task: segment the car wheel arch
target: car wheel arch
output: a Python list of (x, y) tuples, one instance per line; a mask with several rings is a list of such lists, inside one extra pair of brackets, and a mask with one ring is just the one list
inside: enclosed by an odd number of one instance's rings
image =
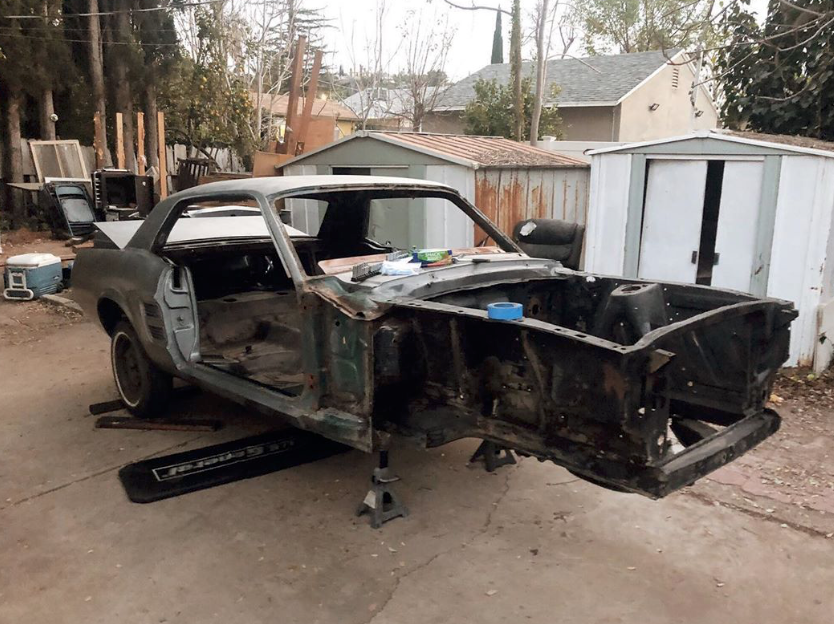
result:
[(97, 305), (97, 310), (100, 323), (107, 333), (112, 336), (114, 329), (121, 319), (129, 319), (122, 306), (112, 299), (105, 297), (100, 299)]

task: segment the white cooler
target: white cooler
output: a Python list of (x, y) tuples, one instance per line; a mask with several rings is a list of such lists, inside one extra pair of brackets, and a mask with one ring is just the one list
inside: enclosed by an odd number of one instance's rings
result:
[(28, 253), (7, 258), (4, 276), (5, 288), (3, 294), (6, 299), (13, 300), (30, 300), (62, 290), (62, 267), (60, 258), (54, 255), (46, 253)]

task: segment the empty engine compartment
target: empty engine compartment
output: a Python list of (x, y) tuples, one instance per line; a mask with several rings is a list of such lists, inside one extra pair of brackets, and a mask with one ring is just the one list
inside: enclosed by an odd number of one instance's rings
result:
[(556, 278), (490, 286), (459, 291), (432, 298), (433, 302), (486, 311), (489, 303), (506, 301), (522, 303), (525, 317), (580, 333), (580, 338), (586, 334), (622, 345), (632, 345), (648, 332), (721, 307), (747, 301), (754, 301), (753, 297), (739, 293), (704, 289), (696, 290), (689, 286), (680, 284), (665, 284), (620, 278), (590, 277), (580, 273)]

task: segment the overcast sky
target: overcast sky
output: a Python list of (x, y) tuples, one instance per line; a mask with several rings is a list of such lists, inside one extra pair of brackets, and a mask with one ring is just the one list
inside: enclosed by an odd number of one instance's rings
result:
[[(402, 70), (402, 53), (398, 51), (402, 25), (407, 23), (409, 10), (423, 10), (427, 16), (433, 14), (439, 17), (448, 15), (449, 23), (455, 32), (446, 72), (452, 80), (458, 80), (478, 70), (490, 62), (495, 16), (493, 11), (469, 11), (451, 8), (441, 0), (386, 0), (385, 34), (383, 41), (385, 50), (384, 57), (391, 58), (392, 71)], [(374, 23), (379, 0), (326, 0), (321, 3), (324, 12), (333, 25), (326, 36), (330, 49), (334, 51), (329, 62), (335, 69), (341, 64), (346, 72), (356, 65), (367, 65), (368, 56), (365, 50), (368, 41), (373, 41)], [(536, 0), (521, 0), (525, 29), (530, 30), (532, 22), (529, 15), (535, 5)], [(507, 10), (511, 5), (511, 0), (478, 0), (477, 4), (483, 6), (501, 6)], [(509, 51), (509, 19), (503, 18), (505, 62)], [(751, 6), (763, 16), (767, 5), (767, 0), (751, 0)], [(575, 44), (571, 50), (576, 56), (584, 56), (581, 44)], [(459, 4), (471, 4), (471, 0), (455, 0)], [(525, 59), (531, 55), (525, 49)], [(308, 5), (315, 6), (315, 0)]]
[[(438, 17), (448, 16), (450, 26), (455, 32), (446, 73), (454, 80), (462, 78), (489, 64), (495, 20), (495, 13), (491, 11), (468, 11), (453, 9), (440, 0), (386, 0), (385, 34), (383, 40), (385, 51), (383, 57), (394, 57), (392, 63), (394, 71), (401, 69), (402, 61), (401, 54), (396, 54), (402, 36), (401, 29), (407, 22), (410, 9), (423, 10), (427, 18), (433, 13)], [(378, 0), (348, 0), (336, 2), (327, 2), (324, 11), (334, 26), (328, 36), (329, 47), (335, 51), (333, 65), (343, 65), (346, 72), (355, 64), (367, 65), (367, 56), (365, 49), (368, 41), (373, 41), (374, 25)], [(479, 5), (498, 6), (498, 2), (491, 0), (479, 0)], [(506, 37), (509, 37), (508, 20), (504, 18)], [(505, 55), (508, 50), (508, 38), (505, 44)], [(503, 4), (509, 6), (511, 0), (506, 0)]]

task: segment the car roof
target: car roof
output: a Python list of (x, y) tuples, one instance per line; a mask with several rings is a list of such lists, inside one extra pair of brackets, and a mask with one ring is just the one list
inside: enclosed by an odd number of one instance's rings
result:
[(266, 196), (277, 194), (289, 194), (296, 191), (323, 190), (349, 190), (353, 188), (366, 188), (370, 186), (384, 188), (399, 187), (412, 188), (417, 187), (431, 189), (453, 190), (452, 188), (439, 182), (401, 177), (350, 175), (303, 175), (301, 176), (274, 176), (228, 180), (199, 185), (172, 195), (168, 198), (177, 200), (209, 194), (217, 194), (254, 193)]
[(361, 190), (370, 188), (387, 189), (403, 192), (435, 193), (439, 196), (461, 196), (454, 188), (438, 182), (401, 177), (334, 175), (307, 175), (303, 176), (276, 176), (227, 180), (196, 186), (171, 195), (156, 205), (128, 243), (128, 247), (150, 249), (154, 247), (159, 232), (178, 205), (184, 202), (217, 200), (228, 201), (247, 197), (256, 199), (260, 202), (271, 201), (278, 196), (290, 197), (307, 193)]
[[(186, 218), (177, 220), (165, 244), (184, 244), (217, 240), (238, 240), (259, 239), (270, 240), (270, 235), (264, 218), (260, 214), (249, 216), (237, 216)], [(117, 248), (125, 248), (142, 223), (139, 219), (127, 221), (98, 222), (94, 224)], [(291, 239), (310, 237), (304, 232), (284, 223), (284, 227)]]

